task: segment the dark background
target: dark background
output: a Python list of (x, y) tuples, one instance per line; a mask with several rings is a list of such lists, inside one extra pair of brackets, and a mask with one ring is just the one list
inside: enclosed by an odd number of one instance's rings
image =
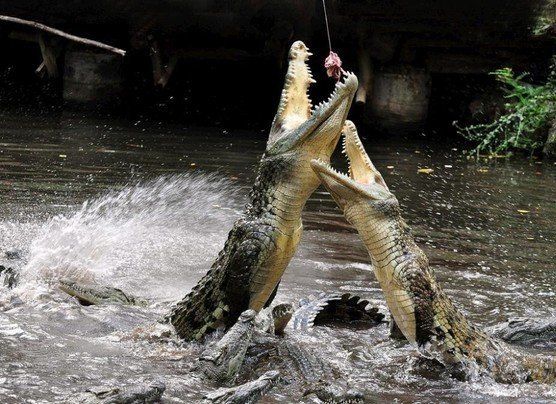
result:
[[(276, 107), (286, 67), (287, 49), (294, 39), (303, 39), (314, 53), (311, 63), (318, 83), (312, 90), (313, 100), (323, 99), (335, 83), (326, 77), (322, 66), (328, 47), (321, 1), (266, 1), (83, 1), (51, 1), (23, 0), (19, 1), (0, 1), (0, 14), (35, 20), (74, 34), (101, 41), (128, 51), (122, 65), (123, 85), (120, 104), (106, 108), (100, 102), (78, 107), (102, 113), (159, 120), (173, 120), (203, 125), (265, 129), (270, 123)], [(500, 103), (494, 79), (487, 73), (499, 67), (510, 66), (519, 71), (531, 71), (534, 79), (543, 79), (554, 48), (551, 38), (531, 35), (543, 1), (524, 1), (474, 0), (465, 2), (422, 0), (328, 1), (333, 48), (342, 58), (346, 69), (359, 72), (358, 56), (363, 50), (370, 55), (375, 72), (401, 65), (428, 70), (432, 79), (429, 112), (424, 128), (442, 131), (450, 130), (452, 120), (488, 119), (472, 112), (470, 105), (479, 98)], [(39, 77), (34, 71), (42, 61), (38, 43), (14, 39), (14, 32), (34, 34), (35, 30), (0, 21), (0, 106), (47, 114), (70, 106), (63, 99), (63, 71), (57, 78)], [(178, 55), (177, 65), (165, 88), (153, 84), (150, 50), (153, 39), (157, 41), (164, 55)], [(373, 121), (366, 105), (356, 105), (352, 112), (353, 118), (370, 125)], [(80, 46), (64, 42), (64, 51)], [(58, 63), (63, 66), (63, 52)]]

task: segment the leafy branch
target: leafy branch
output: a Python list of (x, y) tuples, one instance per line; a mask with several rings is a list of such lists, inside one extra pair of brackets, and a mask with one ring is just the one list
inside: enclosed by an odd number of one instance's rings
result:
[(471, 153), (476, 154), (487, 152), (491, 154), (503, 153), (513, 149), (533, 151), (542, 147), (550, 123), (556, 116), (556, 60), (551, 67), (551, 71), (546, 83), (542, 85), (534, 85), (527, 82), (529, 78), (529, 73), (517, 75), (509, 68), (499, 69), (492, 73), (501, 84), (506, 99), (505, 108), (505, 113), (491, 123), (473, 125), (461, 128), (455, 121), (454, 125), (460, 134), (469, 140), (477, 143)]

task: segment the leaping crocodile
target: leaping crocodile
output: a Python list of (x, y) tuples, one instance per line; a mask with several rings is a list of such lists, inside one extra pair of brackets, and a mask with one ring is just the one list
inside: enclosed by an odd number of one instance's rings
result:
[(258, 176), (252, 189), (243, 217), (235, 223), (221, 252), (209, 271), (198, 283), (174, 308), (168, 316), (178, 335), (187, 340), (198, 340), (208, 333), (222, 326), (228, 328), (234, 324), (241, 312), (249, 308), (258, 312), (272, 301), (283, 273), (296, 250), (302, 231), (301, 213), (308, 198), (321, 182), (311, 169), (310, 160), (317, 158), (328, 161), (337, 144), (358, 83), (356, 76), (347, 72), (343, 81), (337, 83), (334, 91), (328, 100), (313, 108), (308, 93), (309, 85), (314, 82), (307, 61), (311, 54), (303, 42), (297, 41), (291, 47), (289, 54), (289, 65), (277, 112), (274, 118), (265, 152), (259, 164)]
[(389, 189), (384, 180), (365, 152), (354, 125), (348, 121), (344, 133), (344, 150), (349, 161), (349, 174), (345, 175), (336, 171), (326, 162), (314, 160), (311, 165), (325, 186), (344, 213), (347, 220), (356, 228), (371, 256), (376, 276), (385, 295), (387, 304), (403, 335), (425, 355), (436, 359), (455, 370), (466, 378), (486, 374), (503, 383), (535, 381), (550, 383), (556, 381), (556, 359), (551, 357), (528, 355), (512, 349), (503, 342), (491, 337), (468, 321), (439, 286), (425, 254), (416, 244), (406, 223), (402, 218), (398, 201)]

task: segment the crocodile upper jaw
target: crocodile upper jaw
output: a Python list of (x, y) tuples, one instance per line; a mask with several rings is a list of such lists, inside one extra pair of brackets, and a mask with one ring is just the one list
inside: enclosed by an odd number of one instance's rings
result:
[(307, 47), (301, 41), (297, 41), (291, 47), (289, 57), (289, 65), (277, 112), (273, 121), (266, 150), (266, 155), (272, 155), (284, 153), (301, 148), (308, 148), (314, 151), (326, 149), (327, 153), (331, 154), (336, 144), (358, 85), (357, 77), (352, 73), (345, 73), (343, 80), (336, 83), (335, 89), (327, 100), (314, 107), (308, 93), (310, 85), (315, 82), (307, 62), (310, 54)]
[(349, 163), (349, 171), (347, 175), (332, 168), (330, 164), (324, 161), (316, 159), (311, 161), (311, 166), (314, 171), (335, 200), (343, 208), (348, 203), (361, 200), (368, 200), (372, 201), (385, 200), (393, 197), (382, 176), (373, 164), (366, 152), (358, 136), (355, 125), (350, 121), (346, 121), (343, 131), (344, 138), (343, 151), (347, 158)]

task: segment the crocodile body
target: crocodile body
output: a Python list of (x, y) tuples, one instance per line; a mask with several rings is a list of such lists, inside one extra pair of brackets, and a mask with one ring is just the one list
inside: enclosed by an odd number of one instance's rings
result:
[(298, 41), (292, 45), (289, 55), (289, 66), (277, 113), (273, 122), (265, 153), (260, 162), (257, 178), (251, 192), (244, 216), (235, 223), (221, 252), (209, 271), (198, 283), (174, 308), (168, 316), (178, 335), (187, 340), (200, 339), (208, 333), (220, 327), (230, 328), (241, 313), (248, 308), (258, 312), (272, 300), (284, 271), (296, 250), (302, 232), (301, 213), (308, 198), (320, 183), (310, 166), (311, 158), (321, 158), (328, 161), (339, 139), (354, 94), (357, 88), (357, 78), (349, 73), (343, 82), (339, 82), (329, 100), (313, 109), (307, 93), (310, 83), (314, 82), (306, 62), (310, 54), (304, 44)]
[(425, 355), (436, 359), (453, 369), (456, 375), (469, 378), (486, 374), (499, 382), (510, 383), (533, 381), (550, 383), (556, 381), (556, 360), (551, 357), (529, 355), (512, 349), (504, 343), (490, 336), (469, 322), (440, 287), (424, 253), (415, 243), (408, 226), (402, 217), (398, 202), (367, 155), (359, 139), (354, 125), (347, 121), (344, 133), (344, 148), (350, 163), (349, 175), (340, 174), (324, 162), (314, 161), (313, 167), (330, 193), (343, 211), (347, 220), (356, 228), (371, 256), (376, 276), (384, 293), (387, 304), (396, 323), (405, 337)]
[[(241, 314), (236, 324), (228, 330), (220, 340), (209, 345), (201, 355), (196, 369), (209, 381), (218, 385), (231, 385), (239, 375), (256, 374), (267, 371), (262, 377), (239, 386), (219, 390), (206, 396), (206, 399), (215, 402), (236, 403), (253, 402), (273, 386), (280, 374), (280, 383), (295, 384), (306, 394), (316, 394), (323, 402), (337, 403), (359, 402), (363, 395), (349, 389), (342, 381), (339, 372), (310, 349), (277, 336), (282, 330), (281, 324), (287, 324), (293, 312), (290, 304), (280, 304), (271, 309), (266, 309), (256, 316), (255, 310), (248, 310)], [(275, 334), (275, 325), (278, 325), (278, 334)]]
[(326, 293), (322, 292), (315, 298), (306, 298), (301, 300), (297, 309), (293, 314), (293, 329), (304, 330), (316, 326), (336, 326), (353, 328), (358, 329), (371, 328), (376, 326), (383, 322), (384, 314), (380, 313), (376, 307), (369, 307), (369, 302), (349, 293), (340, 294), (338, 293)]

